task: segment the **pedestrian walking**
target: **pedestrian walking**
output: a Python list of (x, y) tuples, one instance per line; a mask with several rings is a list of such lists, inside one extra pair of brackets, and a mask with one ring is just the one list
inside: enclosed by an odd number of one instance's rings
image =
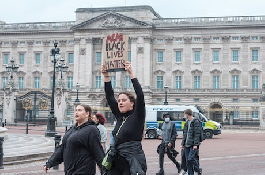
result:
[(102, 67), (102, 74), (104, 75), (105, 87), (105, 92), (107, 100), (112, 112), (117, 120), (115, 127), (113, 131), (114, 142), (115, 142), (108, 153), (112, 161), (112, 165), (108, 172), (108, 175), (145, 175), (147, 168), (145, 155), (143, 151), (141, 142), (144, 128), (145, 120), (145, 106), (144, 95), (141, 87), (138, 81), (133, 72), (130, 62), (127, 61), (125, 64), (125, 70), (129, 73), (137, 98), (135, 98), (134, 94), (130, 92), (120, 92), (117, 97), (117, 101), (115, 98), (110, 79), (110, 75), (107, 71), (105, 63)]
[(186, 163), (188, 172), (188, 175), (194, 175), (194, 171), (195, 172), (199, 175), (201, 175), (201, 170), (199, 166), (199, 160), (198, 158), (200, 141), (201, 133), (201, 125), (200, 121), (196, 118), (193, 117), (193, 113), (191, 109), (187, 109), (184, 111), (184, 115), (187, 117), (187, 121), (184, 126), (183, 133), (183, 137), (182, 142), (180, 148), (183, 149), (184, 149), (186, 159)]
[(178, 154), (178, 153), (175, 149), (175, 142), (177, 137), (177, 133), (175, 123), (171, 121), (170, 122), (170, 117), (169, 113), (164, 113), (163, 116), (164, 122), (159, 124), (159, 128), (158, 137), (161, 141), (160, 145), (158, 146), (157, 151), (159, 155), (159, 162), (160, 168), (158, 173), (156, 174), (159, 175), (164, 175), (164, 167), (163, 169), (164, 161), (164, 154), (166, 153), (168, 157), (175, 165), (178, 170), (178, 173), (180, 173), (181, 169), (181, 167), (179, 163), (176, 159), (176, 157)]
[(95, 121), (96, 125), (100, 132), (101, 140), (101, 144), (103, 148), (104, 152), (106, 152), (107, 148), (107, 130), (105, 126), (104, 126), (107, 120), (103, 115), (99, 113), (95, 113), (93, 116), (93, 120)]
[(76, 107), (75, 116), (76, 124), (66, 132), (62, 140), (62, 144), (57, 148), (53, 154), (46, 163), (44, 170), (47, 174), (47, 170), (54, 166), (58, 165), (64, 161), (64, 169), (65, 175), (96, 175), (96, 163), (100, 167), (102, 175), (106, 173), (103, 171), (101, 163), (104, 157), (104, 152), (102, 146), (101, 147), (100, 135), (99, 131), (95, 125), (95, 123), (92, 119), (91, 112), (91, 108), (87, 105), (81, 104)]

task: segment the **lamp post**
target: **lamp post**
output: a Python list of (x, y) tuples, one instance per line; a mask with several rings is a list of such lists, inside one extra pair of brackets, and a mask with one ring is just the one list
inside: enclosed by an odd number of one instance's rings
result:
[(168, 86), (164, 86), (165, 92), (165, 98), (164, 105), (168, 105), (167, 96)]
[(13, 72), (17, 72), (19, 67), (18, 65), (15, 65), (14, 61), (15, 62), (13, 58), (10, 60), (10, 65), (9, 63), (6, 67), (6, 71), (9, 72), (10, 72), (11, 76), (10, 77), (10, 82), (9, 80), (8, 84), (13, 87), (14, 84), (13, 79)]
[(68, 68), (68, 65), (63, 62), (65, 61), (64, 58), (61, 58), (59, 63), (55, 66), (56, 72), (60, 72), (61, 74), (59, 84), (60, 86), (64, 87), (63, 79), (62, 72), (67, 72)]
[(60, 49), (57, 47), (58, 43), (56, 42), (54, 42), (54, 48), (50, 50), (51, 56), (50, 54), (51, 61), (53, 64), (53, 78), (52, 95), (51, 102), (50, 115), (48, 116), (47, 129), (45, 135), (47, 137), (54, 137), (56, 133), (55, 126), (55, 124), (56, 118), (54, 114), (54, 99), (55, 81), (55, 69), (57, 61), (59, 60), (61, 56), (60, 55)]
[(79, 99), (78, 96), (78, 91), (80, 86), (77, 82), (76, 86), (77, 94), (76, 93), (77, 97), (74, 102), (75, 107), (76, 106), (80, 104), (81, 104)]

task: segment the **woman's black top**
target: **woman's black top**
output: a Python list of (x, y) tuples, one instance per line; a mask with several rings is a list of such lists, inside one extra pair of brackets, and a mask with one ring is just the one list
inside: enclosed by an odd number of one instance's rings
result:
[(134, 109), (131, 111), (126, 112), (128, 113), (121, 113), (118, 108), (118, 103), (114, 96), (114, 93), (111, 84), (111, 82), (105, 82), (105, 90), (107, 101), (112, 111), (112, 112), (117, 120), (117, 122), (114, 129), (112, 133), (115, 138), (115, 136), (119, 128), (122, 123), (124, 117), (128, 117), (119, 132), (117, 138), (115, 145), (118, 145), (125, 142), (132, 141), (141, 141), (142, 139), (145, 121), (145, 108), (144, 95), (141, 87), (139, 83), (137, 78), (133, 78), (135, 79), (131, 79), (136, 95), (136, 101), (134, 105)]
[(62, 143), (59, 148), (58, 147), (45, 165), (49, 168), (64, 162), (65, 175), (79, 175), (96, 174), (96, 162), (101, 168), (101, 163), (104, 157), (104, 152), (102, 146), (101, 147), (100, 135), (99, 131), (95, 125), (94, 121), (89, 121), (79, 126), (80, 127), (75, 126), (69, 129), (65, 134), (63, 138)]

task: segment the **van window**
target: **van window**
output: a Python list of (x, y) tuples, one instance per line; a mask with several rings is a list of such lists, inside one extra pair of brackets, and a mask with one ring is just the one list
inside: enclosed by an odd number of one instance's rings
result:
[(183, 111), (157, 111), (157, 121), (164, 121), (163, 118), (163, 114), (168, 113), (169, 113), (170, 117), (170, 120), (173, 121), (182, 121), (182, 119), (184, 116), (184, 115)]
[(199, 118), (201, 122), (207, 122), (203, 116), (202, 118), (202, 114), (199, 114)]

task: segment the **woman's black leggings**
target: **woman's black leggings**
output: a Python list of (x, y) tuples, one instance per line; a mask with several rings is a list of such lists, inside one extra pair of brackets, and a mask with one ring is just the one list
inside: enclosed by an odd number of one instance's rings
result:
[(130, 167), (128, 162), (125, 158), (121, 157), (119, 157), (119, 158), (113, 161), (112, 168), (108, 171), (108, 175), (131, 175), (130, 171)]

